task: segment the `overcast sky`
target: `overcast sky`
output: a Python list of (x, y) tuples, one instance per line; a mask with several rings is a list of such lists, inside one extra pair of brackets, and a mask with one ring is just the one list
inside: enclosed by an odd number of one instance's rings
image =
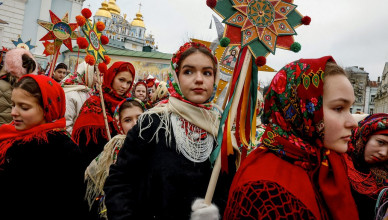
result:
[[(294, 39), (302, 45), (302, 49), (298, 54), (287, 50), (277, 49), (275, 55), (270, 54), (267, 58), (267, 64), (278, 71), (287, 63), (302, 58), (316, 58), (331, 54), (342, 67), (355, 66), (364, 67), (371, 80), (376, 80), (382, 73), (385, 64), (388, 60), (388, 0), (295, 0), (294, 3), (301, 14), (313, 18), (310, 26), (301, 26), (296, 29), (297, 35)], [(142, 3), (141, 9), (148, 34), (153, 34), (160, 52), (173, 53), (186, 41), (192, 37), (209, 41), (216, 39), (217, 33), (214, 24), (212, 29), (208, 29), (213, 14), (217, 16), (206, 4), (206, 0), (116, 0), (117, 5), (121, 8), (121, 14), (127, 14), (127, 20), (131, 21), (139, 9), (139, 3)], [(84, 7), (89, 6), (94, 15), (103, 0), (85, 0)], [(266, 82), (273, 78), (274, 73), (260, 73), (261, 81)]]

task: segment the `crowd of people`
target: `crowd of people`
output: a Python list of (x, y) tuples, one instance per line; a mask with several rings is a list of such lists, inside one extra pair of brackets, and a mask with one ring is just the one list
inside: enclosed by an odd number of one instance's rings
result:
[(63, 62), (54, 66), (52, 78), (41, 72), (32, 54), (24, 49), (13, 49), (5, 53), (0, 69), (0, 219), (107, 219), (111, 220), (132, 219), (363, 219), (384, 219), (388, 214), (387, 172), (388, 168), (388, 114), (380, 113), (359, 117), (351, 114), (350, 109), (355, 100), (353, 88), (344, 69), (337, 65), (333, 57), (327, 56), (316, 59), (302, 59), (286, 64), (274, 77), (266, 92), (258, 95), (257, 107), (261, 117), (257, 121), (256, 129), (258, 145), (249, 150), (248, 155), (240, 164), (239, 152), (228, 156), (228, 172), (220, 172), (211, 205), (203, 201), (214, 168), (209, 158), (217, 146), (222, 109), (213, 103), (220, 75), (217, 59), (209, 48), (199, 42), (187, 42), (173, 54), (168, 81), (158, 81), (154, 78), (136, 79), (136, 68), (130, 62), (116, 61), (101, 78), (96, 67), (80, 62), (72, 73)]

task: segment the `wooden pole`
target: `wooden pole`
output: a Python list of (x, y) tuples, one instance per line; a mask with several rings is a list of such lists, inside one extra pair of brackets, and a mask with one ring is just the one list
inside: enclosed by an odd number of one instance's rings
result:
[[(233, 122), (236, 116), (238, 104), (240, 99), (244, 83), (245, 83), (247, 72), (251, 59), (252, 55), (248, 49), (247, 51), (240, 74), (241, 74), (238, 83), (236, 90), (236, 95), (232, 101), (232, 105), (230, 109), (231, 113), (231, 117), (229, 120)], [(213, 197), (221, 168), (221, 152), (219, 152), (216, 162), (211, 175), (204, 201), (205, 204), (210, 205)], [(225, 101), (227, 98), (231, 90), (230, 89), (232, 85), (229, 85), (225, 100), (224, 99), (224, 104), (225, 106)], [(224, 110), (224, 105), (223, 108)]]
[(98, 78), (97, 76), (98, 83), (99, 97), (100, 95), (101, 106), (103, 111), (103, 115), (106, 129), (108, 138), (108, 140), (111, 140), (111, 136), (108, 122), (106, 112), (104, 100), (103, 96), (102, 87), (100, 72), (99, 73), (98, 67), (97, 69), (95, 65), (95, 67), (97, 72)]

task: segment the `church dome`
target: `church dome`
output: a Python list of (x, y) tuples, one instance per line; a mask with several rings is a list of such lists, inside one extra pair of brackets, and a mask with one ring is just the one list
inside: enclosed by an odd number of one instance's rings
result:
[(101, 7), (98, 10), (95, 15), (96, 16), (111, 18), (112, 18), (111, 14), (108, 9), (108, 4), (105, 0), (101, 3)]
[(143, 17), (141, 13), (140, 14), (140, 10), (137, 14), (136, 12), (136, 18), (133, 18), (135, 19), (131, 22), (131, 26), (133, 26), (145, 28), (145, 25), (143, 21)]
[(119, 15), (120, 15), (121, 10), (116, 4), (116, 0), (109, 0), (108, 6), (108, 10), (112, 13)]

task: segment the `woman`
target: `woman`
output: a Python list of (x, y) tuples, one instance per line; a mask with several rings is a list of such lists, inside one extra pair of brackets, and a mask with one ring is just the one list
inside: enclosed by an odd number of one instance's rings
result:
[[(80, 111), (80, 113), (73, 127), (72, 136), (83, 152), (85, 164), (86, 166), (102, 151), (105, 144), (109, 141), (104, 119), (103, 112), (101, 105), (101, 100), (99, 96), (93, 95), (85, 102)], [(113, 125), (113, 114), (117, 105), (126, 98), (130, 96), (129, 92), (130, 92), (135, 74), (135, 70), (132, 64), (128, 62), (115, 62), (108, 70), (106, 74), (104, 74), (102, 88), (107, 120), (109, 125), (109, 131), (111, 136), (115, 136), (118, 132)]]
[(139, 81), (134, 85), (133, 92), (133, 96), (138, 99), (145, 103), (147, 102), (147, 86), (145, 82), (143, 81)]
[(10, 123), (12, 120), (11, 111), (12, 105), (11, 98), (12, 88), (19, 78), (26, 74), (32, 73), (36, 75), (37, 69), (37, 64), (35, 60), (30, 52), (22, 48), (16, 48), (7, 52), (5, 56), (3, 68), (0, 71), (0, 125)]
[(111, 164), (116, 162), (118, 153), (123, 145), (126, 135), (131, 128), (136, 124), (138, 118), (145, 110), (144, 104), (138, 99), (128, 98), (119, 103), (119, 104), (116, 108), (114, 115), (114, 124), (119, 132), (119, 134), (112, 138), (105, 146), (103, 151), (90, 163), (85, 172), (85, 180), (87, 183), (87, 190), (85, 198), (87, 199), (90, 209), (101, 218), (105, 219), (107, 218), (104, 198), (105, 194), (103, 188), (106, 178), (109, 174), (109, 168)]
[[(170, 96), (167, 103), (153, 108), (142, 114), (137, 124), (128, 133), (123, 146), (119, 153), (117, 162), (111, 166), (109, 175), (105, 184), (106, 201), (108, 219), (189, 219), (191, 203), (198, 197), (204, 197), (206, 192), (212, 169), (209, 157), (216, 145), (215, 139), (217, 134), (220, 114), (214, 110), (211, 101), (214, 96), (219, 75), (217, 69), (217, 60), (208, 48), (202, 44), (192, 42), (182, 45), (177, 53), (173, 55), (170, 77)], [(224, 179), (228, 176), (221, 176), (215, 193), (215, 203), (221, 208), (225, 205), (227, 192), (229, 186)]]
[(84, 190), (82, 174), (84, 169), (81, 165), (81, 155), (78, 147), (67, 134), (65, 128), (65, 98), (63, 90), (53, 79), (45, 76), (28, 74), (21, 78), (13, 90), (12, 95), (13, 106), (12, 111), (13, 123), (8, 125), (1, 125), (0, 130), (0, 195), (1, 216), (5, 219), (28, 219), (35, 215), (42, 219), (81, 219), (87, 210), (82, 198)]
[(353, 191), (353, 193), (358, 209), (360, 215), (360, 219), (371, 219), (374, 215), (376, 201), (381, 190), (388, 187), (388, 168), (387, 164), (388, 158), (388, 114), (382, 113), (370, 115), (370, 116), (359, 122), (359, 126), (353, 130), (351, 140), (349, 144), (350, 150), (347, 155), (344, 155), (346, 163), (347, 163), (348, 175)]
[(168, 99), (169, 94), (168, 92), (167, 83), (163, 81), (161, 81), (158, 85), (156, 89), (151, 98), (150, 103), (152, 104), (152, 108), (153, 107), (157, 105), (161, 102), (162, 102), (167, 99)]
[(87, 62), (83, 62), (78, 65), (77, 71), (73, 73), (68, 75), (64, 80), (62, 84), (65, 93), (66, 99), (66, 111), (65, 115), (66, 121), (66, 129), (71, 135), (73, 128), (73, 126), (80, 112), (81, 108), (86, 100), (91, 96), (93, 92), (93, 88), (97, 78), (96, 74), (94, 71), (94, 66), (91, 66), (85, 63)]
[(235, 176), (229, 193), (228, 204), (224, 214), (224, 219), (237, 219), (242, 218), (259, 219), (358, 219), (357, 209), (351, 194), (350, 186), (346, 176), (346, 171), (340, 153), (346, 152), (352, 129), (357, 125), (350, 113), (350, 109), (355, 99), (352, 87), (343, 69), (336, 65), (332, 57), (328, 56), (317, 59), (303, 59), (291, 63), (287, 65), (275, 75), (265, 99), (264, 116), (269, 122), (262, 137), (263, 143), (245, 159)]

